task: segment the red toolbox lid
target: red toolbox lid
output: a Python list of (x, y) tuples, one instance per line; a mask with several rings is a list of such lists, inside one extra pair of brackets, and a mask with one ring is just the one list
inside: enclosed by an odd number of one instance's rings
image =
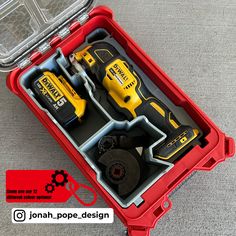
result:
[(64, 37), (69, 33), (69, 29), (67, 26), (70, 22), (77, 19), (82, 22), (86, 17), (88, 11), (92, 8), (94, 1), (92, 0), (72, 0), (64, 1), (62, 5), (59, 0), (37, 0), (33, 1), (29, 0), (22, 1), (16, 0), (1, 0), (0, 3), (0, 71), (11, 71), (14, 67), (19, 66), (21, 67), (21, 64), (27, 64), (27, 58), (30, 53), (37, 48), (42, 51), (47, 50), (47, 45), (46, 41), (53, 36), (57, 34), (62, 37)]

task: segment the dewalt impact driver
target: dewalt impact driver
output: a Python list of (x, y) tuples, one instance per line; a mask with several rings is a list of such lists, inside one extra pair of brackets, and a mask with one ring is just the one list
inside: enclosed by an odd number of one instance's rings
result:
[(139, 116), (146, 116), (150, 122), (167, 134), (168, 138), (154, 150), (154, 156), (159, 159), (170, 161), (177, 158), (185, 149), (189, 147), (193, 140), (197, 138), (200, 132), (196, 129), (181, 124), (165, 104), (151, 94), (138, 74), (134, 70), (124, 57), (120, 54), (116, 48), (107, 42), (97, 42), (74, 54), (70, 58), (71, 62), (80, 73), (84, 70), (99, 81), (107, 91), (109, 95), (109, 100), (116, 110), (126, 116), (129, 121)]

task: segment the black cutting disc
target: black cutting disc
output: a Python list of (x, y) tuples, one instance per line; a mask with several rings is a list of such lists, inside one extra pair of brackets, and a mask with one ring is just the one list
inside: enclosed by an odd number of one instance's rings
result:
[(128, 151), (120, 149), (112, 149), (103, 154), (99, 159), (98, 162), (104, 166), (105, 168), (104, 174), (110, 185), (114, 185), (116, 186), (116, 190), (119, 196), (127, 196), (127, 195), (132, 193), (132, 192), (137, 186), (140, 180), (141, 172), (141, 168), (139, 162), (134, 155), (133, 155)]

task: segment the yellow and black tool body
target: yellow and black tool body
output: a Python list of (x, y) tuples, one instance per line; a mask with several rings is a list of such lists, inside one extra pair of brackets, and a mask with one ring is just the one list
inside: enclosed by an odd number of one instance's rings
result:
[(111, 44), (104, 42), (98, 42), (75, 54), (75, 59), (84, 67), (87, 72), (96, 77), (99, 82), (104, 86), (110, 96), (108, 96), (110, 101), (117, 111), (122, 113), (130, 120), (142, 115), (146, 116), (150, 122), (167, 134), (167, 140), (155, 149), (155, 157), (164, 160), (172, 161), (184, 149), (199, 135), (199, 131), (189, 126), (183, 126), (165, 104), (151, 94), (139, 76), (127, 61)]
[(54, 117), (63, 127), (67, 127), (71, 124), (76, 120), (81, 121), (81, 119), (84, 115), (86, 107), (86, 101), (80, 97), (63, 76), (57, 76), (53, 73), (48, 71), (43, 73), (43, 75), (37, 79), (32, 82), (32, 88), (36, 95), (42, 103), (43, 105)]

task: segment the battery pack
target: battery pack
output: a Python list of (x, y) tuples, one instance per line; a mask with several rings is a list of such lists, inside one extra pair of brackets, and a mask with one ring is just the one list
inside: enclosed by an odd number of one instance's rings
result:
[(67, 127), (76, 121), (80, 121), (84, 113), (86, 102), (85, 100), (82, 100), (76, 92), (62, 76), (57, 77), (53, 73), (49, 72), (44, 72), (43, 76), (35, 80), (32, 85), (32, 88), (36, 95), (40, 100), (45, 107), (63, 127)]

